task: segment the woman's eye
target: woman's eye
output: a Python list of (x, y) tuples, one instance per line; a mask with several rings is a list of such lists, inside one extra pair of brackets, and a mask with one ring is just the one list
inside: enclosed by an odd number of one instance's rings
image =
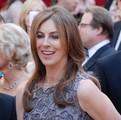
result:
[(37, 34), (37, 38), (39, 39), (44, 38), (44, 35), (40, 34)]
[(60, 37), (57, 35), (52, 35), (51, 38), (54, 39), (58, 39)]

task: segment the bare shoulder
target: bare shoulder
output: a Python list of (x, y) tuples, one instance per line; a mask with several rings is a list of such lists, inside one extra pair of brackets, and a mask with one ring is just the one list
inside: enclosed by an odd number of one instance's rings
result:
[(26, 83), (27, 85), (28, 80), (24, 81), (17, 87), (17, 92), (16, 96), (19, 97), (23, 95), (25, 89)]
[(82, 107), (82, 109), (84, 105), (90, 102), (90, 100), (92, 100), (93, 99), (95, 95), (99, 94), (100, 92), (99, 88), (95, 85), (93, 81), (89, 79), (84, 79), (86, 80), (81, 80), (79, 83), (78, 89), (77, 90), (77, 94), (79, 102)]
[(96, 85), (95, 85), (93, 81), (89, 79), (84, 79), (86, 80), (81, 80), (79, 83), (78, 89), (77, 92), (79, 95), (84, 97), (85, 95), (85, 97), (89, 95), (90, 95), (90, 93), (96, 90), (99, 90), (100, 91)]
[[(89, 79), (84, 79), (86, 80), (81, 80), (79, 83), (79, 85), (77, 91), (77, 95), (79, 103), (82, 109), (90, 115), (93, 119), (98, 120), (120, 120), (121, 118), (121, 117), (118, 113), (113, 105), (107, 96), (101, 92), (99, 88), (94, 84), (94, 82)], [(111, 116), (112, 115), (114, 116)]]

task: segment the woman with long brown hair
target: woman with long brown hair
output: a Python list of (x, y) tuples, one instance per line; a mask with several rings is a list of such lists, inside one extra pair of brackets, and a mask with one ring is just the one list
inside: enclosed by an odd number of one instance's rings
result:
[(88, 75), (88, 74), (83, 71), (81, 65), (84, 59), (83, 46), (80, 37), (76, 20), (74, 18), (68, 11), (61, 7), (56, 6), (47, 9), (36, 16), (32, 24), (31, 31), (31, 44), (32, 52), (35, 63), (35, 70), (33, 75), (27, 84), (21, 85), (17, 93), (17, 116), (18, 120), (28, 120), (32, 119), (37, 120), (41, 119), (48, 120), (89, 120), (93, 119), (98, 120), (120, 120), (121, 117), (116, 110), (110, 101), (100, 90), (100, 85), (97, 79)]

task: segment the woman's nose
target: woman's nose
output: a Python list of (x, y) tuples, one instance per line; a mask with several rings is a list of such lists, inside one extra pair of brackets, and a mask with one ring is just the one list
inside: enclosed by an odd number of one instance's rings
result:
[(45, 47), (46, 46), (50, 45), (49, 42), (49, 41), (48, 37), (45, 37), (42, 43)]

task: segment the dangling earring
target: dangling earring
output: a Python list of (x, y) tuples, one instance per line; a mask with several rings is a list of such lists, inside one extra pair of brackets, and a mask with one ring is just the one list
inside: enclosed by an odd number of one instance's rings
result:
[(9, 62), (8, 67), (9, 69), (13, 69), (14, 66), (12, 62)]

